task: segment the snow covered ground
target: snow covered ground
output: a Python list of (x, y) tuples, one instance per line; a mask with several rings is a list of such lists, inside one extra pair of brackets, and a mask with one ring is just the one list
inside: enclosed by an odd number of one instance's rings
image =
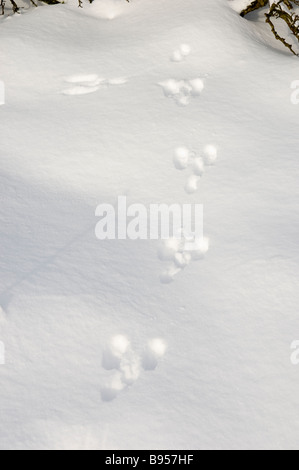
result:
[[(0, 77), (6, 88), (5, 105), (0, 107), (0, 170), (1, 192), (0, 219), (0, 341), (5, 345), (5, 365), (0, 365), (0, 449), (298, 449), (299, 366), (290, 364), (291, 343), (299, 337), (298, 243), (299, 211), (298, 107), (291, 103), (291, 82), (299, 80), (298, 61), (273, 38), (265, 23), (241, 19), (228, 0), (131, 0), (98, 0), (80, 10), (74, 0), (65, 5), (44, 6), (0, 19)], [(96, 207), (102, 203), (114, 204), (119, 196), (127, 196), (128, 203), (195, 203), (204, 204), (204, 231), (210, 242), (205, 258), (191, 263), (172, 277), (174, 250), (168, 260), (156, 241), (100, 241), (95, 237)], [(199, 156), (207, 144), (218, 149), (218, 158), (199, 181), (193, 169), (178, 170), (183, 147)]]

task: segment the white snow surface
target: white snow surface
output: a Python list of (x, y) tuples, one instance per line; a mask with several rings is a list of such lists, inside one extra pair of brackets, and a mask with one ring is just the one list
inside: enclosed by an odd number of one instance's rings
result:
[[(290, 104), (291, 82), (299, 78), (298, 61), (273, 38), (266, 25), (241, 19), (227, 0), (131, 0), (98, 0), (79, 9), (75, 0), (66, 5), (42, 6), (0, 19), (0, 78), (6, 86), (6, 104), (0, 107), (0, 179), (1, 183), (0, 228), (0, 339), (5, 345), (5, 365), (0, 365), (0, 449), (298, 449), (299, 368), (290, 364), (290, 345), (299, 335), (298, 243), (299, 217), (298, 107)], [(98, 241), (95, 236), (95, 209), (99, 203), (114, 203), (120, 195), (127, 196), (129, 203), (204, 203), (205, 244), (194, 259), (170, 241), (162, 249), (156, 241)]]

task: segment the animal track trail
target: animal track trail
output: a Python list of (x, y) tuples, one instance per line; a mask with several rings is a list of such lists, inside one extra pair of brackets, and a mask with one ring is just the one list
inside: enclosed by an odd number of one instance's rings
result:
[(192, 98), (196, 98), (199, 97), (204, 89), (204, 81), (200, 78), (196, 78), (189, 80), (181, 80), (171, 79), (161, 82), (158, 84), (162, 89), (165, 96), (166, 97), (174, 100), (177, 105), (182, 107), (186, 106), (190, 104)]
[(139, 379), (142, 370), (149, 371), (155, 370), (158, 365), (159, 361), (165, 354), (167, 347), (165, 342), (161, 339), (156, 338), (149, 341), (141, 356), (134, 351), (128, 338), (123, 335), (116, 335), (110, 342), (104, 351), (102, 364), (104, 369), (108, 371), (113, 371), (113, 373), (105, 382), (102, 387), (101, 392), (102, 400), (108, 402), (114, 400), (120, 392), (133, 385)]
[(173, 161), (174, 165), (177, 170), (183, 171), (188, 169), (191, 170), (191, 174), (189, 176), (185, 185), (185, 190), (187, 194), (192, 194), (196, 192), (198, 188), (201, 179), (206, 171), (207, 167), (211, 167), (215, 165), (218, 157), (218, 151), (216, 146), (212, 145), (206, 145), (202, 151), (199, 155), (185, 147), (178, 147), (175, 151)]
[[(175, 238), (171, 238), (162, 242), (158, 250), (158, 256), (161, 261), (170, 263), (160, 276), (160, 280), (162, 284), (167, 284), (172, 283), (177, 275), (181, 272), (193, 261), (203, 259), (209, 248), (209, 238), (196, 239), (194, 233), (188, 233), (181, 227), (181, 233)], [(186, 147), (179, 147), (175, 149), (173, 161), (175, 168), (180, 171), (191, 170), (190, 174), (185, 185), (185, 190), (187, 194), (193, 194), (198, 188), (199, 183), (205, 172), (207, 167), (215, 165), (218, 152), (216, 146), (212, 145), (206, 145), (198, 156), (196, 152), (190, 150)]]
[(195, 236), (191, 234), (187, 234), (182, 231), (181, 239), (177, 238), (173, 238), (162, 241), (158, 251), (158, 257), (160, 261), (169, 263), (167, 267), (160, 276), (160, 282), (163, 284), (169, 284), (173, 282), (176, 276), (184, 270), (191, 262), (200, 260), (204, 258), (209, 249), (209, 240), (207, 237), (200, 240), (195, 239)]
[(119, 86), (127, 83), (127, 79), (123, 77), (114, 78), (110, 79), (102, 78), (95, 74), (83, 75), (73, 75), (65, 79), (65, 82), (72, 85), (72, 87), (65, 89), (62, 93), (65, 95), (83, 95), (97, 92), (101, 88), (99, 87)]

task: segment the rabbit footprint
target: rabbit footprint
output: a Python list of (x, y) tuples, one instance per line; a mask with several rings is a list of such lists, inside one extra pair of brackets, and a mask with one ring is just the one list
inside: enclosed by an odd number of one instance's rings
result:
[(123, 335), (116, 335), (110, 342), (106, 348), (103, 355), (103, 368), (108, 371), (115, 371), (106, 381), (101, 390), (101, 393), (103, 401), (111, 401), (115, 399), (119, 393), (136, 382), (141, 374), (142, 368), (147, 371), (154, 370), (157, 366), (159, 361), (164, 355), (166, 351), (166, 345), (164, 341), (160, 339), (153, 339), (148, 342), (142, 357), (141, 357), (134, 351), (128, 338)]
[(176, 62), (180, 62), (190, 55), (191, 51), (191, 47), (187, 44), (181, 44), (179, 48), (173, 51), (172, 55), (171, 56), (171, 61)]
[(191, 99), (200, 96), (204, 88), (204, 81), (200, 78), (196, 78), (189, 80), (180, 80), (170, 79), (159, 83), (159, 86), (161, 86), (164, 94), (167, 98), (173, 99), (178, 106), (186, 106), (190, 103)]
[(163, 272), (160, 277), (161, 284), (169, 284), (173, 282), (176, 275), (186, 268), (192, 261), (203, 259), (209, 248), (209, 239), (204, 237), (198, 241), (194, 236), (182, 233), (182, 239), (171, 239), (163, 241), (158, 251), (158, 256), (161, 261), (166, 261), (170, 262), (169, 266)]
[(179, 170), (185, 170), (189, 168), (191, 169), (192, 174), (189, 176), (185, 186), (186, 193), (191, 194), (197, 191), (200, 180), (205, 172), (206, 168), (207, 167), (215, 165), (217, 158), (218, 154), (216, 146), (212, 145), (206, 145), (203, 150), (199, 156), (194, 152), (185, 147), (180, 147), (175, 150), (173, 161), (175, 168)]

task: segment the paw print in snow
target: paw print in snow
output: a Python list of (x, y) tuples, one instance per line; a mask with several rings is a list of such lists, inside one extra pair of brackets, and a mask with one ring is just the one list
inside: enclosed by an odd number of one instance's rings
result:
[(180, 147), (175, 150), (173, 161), (175, 168), (182, 171), (187, 169), (191, 169), (192, 173), (189, 177), (185, 186), (186, 193), (191, 194), (197, 191), (200, 180), (206, 171), (206, 167), (214, 166), (216, 162), (218, 155), (217, 148), (213, 145), (207, 145), (199, 155), (185, 147)]
[(187, 44), (181, 44), (179, 48), (173, 51), (172, 55), (171, 56), (171, 61), (176, 62), (180, 62), (190, 55), (191, 51), (191, 47)]
[(204, 81), (200, 78), (196, 78), (189, 80), (180, 80), (170, 79), (159, 83), (163, 90), (165, 96), (174, 100), (178, 106), (186, 106), (190, 103), (191, 99), (200, 96), (204, 88)]
[(203, 259), (209, 248), (209, 238), (204, 238), (200, 240), (196, 240), (192, 234), (185, 234), (182, 229), (181, 239), (177, 238), (171, 238), (162, 242), (158, 251), (158, 257), (161, 261), (170, 263), (160, 276), (160, 282), (163, 284), (169, 284), (173, 282), (176, 276), (188, 266), (191, 262)]
[(123, 335), (116, 335), (110, 342), (106, 348), (103, 355), (103, 368), (108, 371), (115, 371), (106, 381), (102, 387), (101, 392), (103, 401), (111, 401), (115, 399), (119, 393), (135, 383), (143, 370), (150, 371), (154, 370), (157, 366), (159, 361), (164, 355), (167, 349), (166, 344), (162, 339), (153, 339), (149, 341), (141, 357), (134, 351), (128, 338)]

